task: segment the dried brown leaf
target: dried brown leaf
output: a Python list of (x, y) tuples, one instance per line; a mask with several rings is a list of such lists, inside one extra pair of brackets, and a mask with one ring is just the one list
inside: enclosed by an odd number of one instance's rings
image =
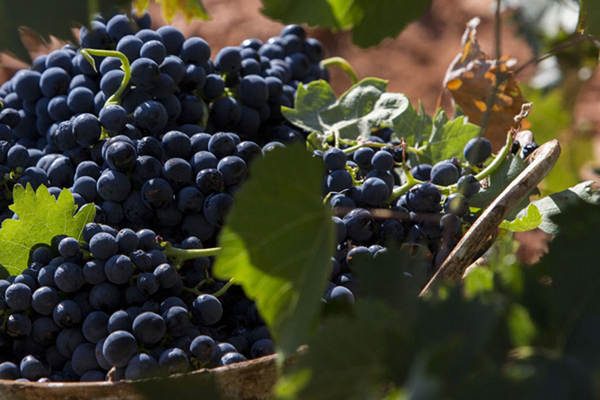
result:
[[(506, 55), (497, 60), (492, 58), (482, 51), (477, 40), (477, 27), (480, 21), (477, 17), (468, 22), (468, 24), (462, 39), (463, 50), (452, 62), (445, 76), (444, 85), (451, 93), (456, 103), (469, 118), (470, 122), (480, 125), (484, 122), (484, 114), (489, 113), (486, 129), (487, 136), (493, 137), (497, 135), (503, 136), (515, 123), (513, 117), (520, 113), (522, 105), (525, 101), (511, 69), (517, 62)], [(487, 111), (490, 104), (492, 109)]]

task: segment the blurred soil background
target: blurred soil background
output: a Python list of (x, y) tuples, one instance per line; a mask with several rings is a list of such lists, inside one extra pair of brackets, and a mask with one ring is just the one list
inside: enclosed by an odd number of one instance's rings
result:
[[(360, 78), (372, 76), (389, 80), (388, 91), (405, 93), (415, 107), (420, 100), (429, 114), (434, 114), (438, 101), (451, 115), (454, 107), (449, 93), (443, 89), (443, 80), (449, 65), (461, 50), (461, 37), (469, 20), (474, 17), (479, 17), (478, 39), (481, 47), (488, 54), (493, 55), (495, 47), (494, 0), (434, 0), (431, 6), (418, 21), (411, 24), (395, 39), (387, 39), (376, 48), (364, 50), (352, 45), (350, 32), (332, 33), (324, 29), (308, 28), (308, 34), (322, 41), (327, 56), (341, 56), (350, 62)], [(558, 88), (533, 89), (528, 83), (537, 72), (534, 62), (518, 72), (517, 78), (527, 101), (534, 101), (533, 112), (529, 119), (536, 139), (539, 143), (558, 137), (564, 150), (559, 164), (541, 186), (542, 193), (547, 194), (565, 189), (584, 179), (600, 180), (595, 167), (600, 161), (600, 74), (596, 73), (598, 68), (582, 69), (580, 56), (560, 58), (563, 76)], [(201, 36), (211, 45), (213, 57), (222, 47), (239, 45), (244, 39), (254, 37), (264, 40), (279, 33), (283, 25), (260, 14), (261, 0), (202, 0), (211, 17), (212, 21), (195, 21), (189, 24), (179, 15), (171, 23), (188, 36)], [(501, 47), (503, 55), (509, 55), (517, 60), (516, 70), (535, 57), (532, 48), (518, 32), (520, 28), (511, 12), (506, 10), (502, 15)], [(529, 263), (535, 261), (544, 251), (548, 236), (537, 230), (517, 235), (522, 244), (518, 254), (522, 260)], [(33, 33), (26, 33), (23, 38), (32, 57), (60, 47), (62, 43), (57, 40), (42, 44)], [(4, 54), (0, 58), (0, 84), (8, 79), (19, 69), (28, 65)], [(339, 95), (351, 85), (350, 79), (339, 69), (331, 68), (331, 83)], [(153, 29), (165, 24), (158, 5), (153, 3), (148, 9), (153, 19)], [(504, 134), (490, 137), (497, 151), (502, 145), (505, 138)]]

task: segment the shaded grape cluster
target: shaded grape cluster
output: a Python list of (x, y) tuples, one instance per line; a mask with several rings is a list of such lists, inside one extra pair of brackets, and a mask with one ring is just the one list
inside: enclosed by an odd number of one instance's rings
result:
[[(129, 379), (135, 379), (158, 374), (186, 372), (193, 369), (225, 365), (274, 353), (274, 344), (253, 303), (247, 299), (238, 287), (226, 287), (211, 276), (211, 258), (189, 256), (187, 261), (169, 257), (153, 231), (146, 229), (136, 232), (127, 228), (118, 231), (107, 225), (88, 223), (83, 231), (84, 243), (70, 237), (56, 237), (53, 246), (39, 246), (33, 251), (30, 265), (22, 274), (0, 281), (0, 308), (3, 312), (3, 324), (0, 330), (0, 379), (16, 379), (41, 382), (90, 381)], [(184, 254), (203, 248), (203, 243), (195, 237), (189, 237), (178, 246)]]
[[(347, 153), (343, 148), (331, 148), (325, 151), (315, 151), (315, 156), (322, 157), (326, 173), (323, 183), (323, 195), (335, 215), (333, 219), (337, 229), (337, 253), (331, 260), (331, 279), (324, 300), (350, 305), (360, 292), (355, 269), (361, 263), (367, 263), (388, 251), (388, 247), (412, 246), (423, 255), (428, 264), (426, 275), (432, 276), (455, 247), (466, 230), (475, 222), (477, 215), (471, 212), (468, 200), (480, 191), (481, 185), (474, 169), (480, 170), (493, 153), (490, 142), (484, 138), (474, 138), (465, 145), (462, 157), (465, 162), (455, 158), (442, 161), (434, 165), (420, 164), (413, 167), (408, 173), (419, 182), (397, 197), (392, 194), (403, 184), (401, 167), (406, 161), (405, 146), (401, 145), (390, 128), (384, 128), (368, 139), (365, 145)], [(452, 193), (443, 195), (441, 188), (454, 186)]]

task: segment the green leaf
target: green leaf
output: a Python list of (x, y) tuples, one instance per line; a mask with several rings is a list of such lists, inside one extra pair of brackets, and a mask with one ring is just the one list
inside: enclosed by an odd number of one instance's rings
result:
[(162, 5), (162, 13), (168, 23), (180, 12), (184, 17), (188, 23), (192, 21), (195, 18), (202, 20), (209, 20), (210, 16), (204, 7), (201, 1), (197, 0), (158, 0), (156, 1)]
[(465, 295), (469, 298), (473, 298), (480, 294), (492, 291), (494, 288), (494, 276), (493, 272), (489, 269), (484, 267), (477, 267), (470, 271), (463, 281)]
[(523, 215), (519, 216), (513, 221), (503, 221), (499, 227), (513, 232), (523, 232), (535, 229), (541, 225), (543, 219), (542, 215), (539, 210), (534, 204), (530, 204), (525, 210), (522, 210)]
[(311, 82), (307, 85), (299, 84), (298, 87), (295, 100), (295, 108), (282, 107), (282, 113), (287, 120), (297, 126), (310, 131), (326, 132), (325, 131), (319, 117), (319, 112), (330, 106), (336, 102), (336, 98), (332, 88), (326, 81), (321, 80)]
[(585, 32), (593, 36), (597, 39), (600, 39), (600, 10), (597, 3), (593, 0), (580, 0), (580, 26), (582, 23), (584, 24)]
[(18, 1), (6, 0), (0, 0), (0, 49), (7, 51), (24, 60), (28, 60), (30, 56), (20, 41), (19, 28), (25, 26), (32, 29), (44, 39), (48, 39), (52, 35), (64, 40), (75, 41), (72, 28), (78, 25), (88, 23), (92, 14), (99, 12), (110, 12), (114, 7), (125, 10), (130, 7), (130, 1), (124, 0), (108, 0), (104, 1), (84, 0), (57, 0), (49, 1), (27, 0)]
[(419, 18), (422, 13), (428, 8), (430, 1), (424, 0), (411, 0), (397, 1), (375, 0), (311, 0), (299, 2), (292, 0), (263, 0), (263, 7), (262, 12), (269, 17), (287, 23), (305, 23), (312, 26), (318, 26), (328, 28), (334, 31), (353, 29), (353, 43), (364, 48), (377, 45), (386, 38), (395, 38), (407, 24)]
[(373, 130), (385, 126), (391, 126), (395, 131), (397, 137), (403, 137), (410, 144), (423, 138), (423, 133), (431, 131), (431, 120), (422, 109), (420, 114), (416, 112), (405, 95), (396, 93), (386, 93), (387, 81), (375, 78), (366, 78), (354, 85), (336, 100), (334, 92), (326, 81), (313, 81), (306, 86), (300, 85), (295, 100), (295, 108), (282, 107), (282, 113), (289, 122), (303, 129), (321, 134), (325, 137), (338, 133), (341, 138), (354, 140), (359, 138), (366, 139), (372, 135)]
[(75, 214), (77, 207), (74, 202), (73, 196), (68, 189), (63, 189), (57, 200), (49, 193), (47, 188), (42, 185), (35, 192), (29, 183), (26, 189), (19, 185), (15, 185), (13, 192), (14, 204), (8, 207), (18, 215), (18, 220), (8, 219), (3, 222), (0, 231), (0, 264), (4, 269), (0, 273), (17, 275), (27, 268), (30, 252), (34, 245), (41, 244), (46, 244), (50, 245), (53, 238), (58, 235), (68, 235), (78, 240), (82, 240), (82, 232), (85, 225), (94, 220), (95, 210), (93, 203), (84, 206)]
[[(329, 319), (324, 329), (310, 341), (307, 353), (300, 358), (292, 370), (285, 375), (281, 386), (275, 389), (282, 398), (285, 393), (288, 398), (316, 400), (347, 399), (351, 400), (376, 399), (382, 387), (386, 369), (386, 356), (394, 346), (394, 342), (398, 343), (403, 339), (400, 333), (401, 325), (394, 323), (397, 316), (396, 311), (380, 299), (357, 300), (353, 318), (338, 316)], [(391, 361), (408, 364), (408, 357)]]
[(424, 156), (420, 156), (420, 162), (432, 164), (462, 154), (464, 147), (469, 140), (478, 136), (481, 127), (467, 122), (468, 119), (463, 116), (448, 121), (445, 112), (441, 110), (434, 119), (433, 129), (426, 148), (424, 150)]
[(471, 198), (469, 202), (470, 206), (480, 208), (487, 208), (500, 193), (526, 168), (527, 164), (517, 155), (510, 154), (508, 158), (488, 179), (488, 187), (482, 190), (477, 194)]
[(329, 209), (323, 205), (320, 195), (323, 170), (321, 162), (313, 157), (304, 147), (297, 145), (271, 151), (262, 159), (256, 161), (251, 170), (251, 178), (237, 195), (235, 206), (219, 239), (222, 250), (214, 268), (214, 275), (224, 280), (233, 277), (236, 283), (241, 285), (248, 297), (255, 300), (262, 316), (268, 325), (280, 349), (286, 354), (294, 352), (298, 346), (307, 342), (315, 319), (319, 312), (328, 277), (330, 273), (330, 258), (334, 248), (334, 227)]
[(530, 345), (536, 334), (536, 326), (532, 320), (528, 310), (520, 304), (516, 303), (508, 309), (507, 322), (509, 332), (513, 345), (517, 347)]
[[(589, 181), (580, 183), (573, 187), (532, 202), (539, 210), (542, 216), (542, 221), (538, 228), (549, 234), (557, 234), (559, 231), (559, 226), (553, 220), (553, 218), (569, 207), (581, 203), (600, 204), (600, 191), (590, 188), (594, 181)], [(523, 210), (517, 215), (522, 217)]]

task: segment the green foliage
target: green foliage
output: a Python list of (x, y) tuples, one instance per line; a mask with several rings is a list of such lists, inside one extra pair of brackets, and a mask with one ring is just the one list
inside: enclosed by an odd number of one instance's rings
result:
[[(540, 229), (549, 234), (557, 234), (559, 231), (559, 226), (554, 222), (554, 218), (562, 213), (566, 208), (582, 203), (594, 204), (596, 205), (600, 204), (600, 191), (590, 188), (594, 181), (589, 181), (580, 183), (573, 187), (540, 199), (531, 203), (538, 208), (542, 215), (542, 220), (539, 226)], [(521, 211), (517, 216), (521, 216), (525, 213)]]
[(18, 220), (8, 219), (3, 222), (0, 231), (0, 275), (17, 275), (27, 268), (31, 249), (38, 244), (51, 244), (52, 239), (58, 235), (67, 235), (81, 241), (84, 226), (95, 218), (95, 209), (92, 203), (84, 206), (76, 213), (77, 207), (74, 202), (73, 196), (68, 189), (63, 189), (57, 200), (50, 194), (45, 186), (40, 186), (35, 192), (29, 183), (26, 189), (19, 185), (15, 185), (13, 192), (14, 205), (9, 206), (11, 210), (17, 214)]
[(428, 8), (430, 1), (410, 0), (397, 1), (375, 0), (312, 0), (300, 2), (291, 0), (263, 0), (263, 13), (269, 17), (287, 23), (307, 23), (308, 25), (328, 28), (334, 31), (351, 29), (353, 33), (353, 43), (364, 48), (378, 45), (383, 39), (397, 37), (407, 24), (419, 18), (422, 13)]
[(522, 232), (532, 230), (540, 226), (543, 219), (542, 215), (539, 210), (534, 204), (530, 204), (527, 209), (521, 210), (525, 213), (512, 221), (504, 221), (500, 224), (500, 228), (508, 230), (514, 232)]
[(320, 196), (322, 176), (322, 164), (301, 146), (296, 145), (283, 149), (277, 148), (255, 163), (251, 170), (251, 177), (236, 196), (236, 203), (222, 232), (219, 240), (222, 250), (214, 268), (214, 275), (222, 279), (234, 278), (236, 283), (241, 285), (248, 296), (256, 301), (262, 316), (270, 327), (280, 349), (287, 355), (307, 341), (318, 313), (327, 278), (330, 274), (330, 258), (334, 248), (334, 227), (329, 210), (322, 203)]
[(436, 162), (454, 157), (458, 155), (461, 155), (466, 144), (471, 139), (477, 137), (480, 131), (480, 127), (467, 122), (467, 118), (461, 116), (449, 121), (444, 111), (440, 110), (433, 119), (433, 125), (431, 134), (423, 151), (424, 154), (419, 156), (419, 161), (432, 164)]
[(485, 208), (491, 204), (496, 197), (507, 187), (509, 183), (517, 177), (526, 167), (525, 161), (517, 155), (513, 155), (511, 154), (505, 162), (488, 178), (488, 186), (471, 198), (469, 202), (472, 207)]
[(580, 28), (584, 28), (586, 32), (592, 35), (598, 40), (600, 37), (600, 10), (597, 3), (593, 0), (580, 0), (580, 24)]

